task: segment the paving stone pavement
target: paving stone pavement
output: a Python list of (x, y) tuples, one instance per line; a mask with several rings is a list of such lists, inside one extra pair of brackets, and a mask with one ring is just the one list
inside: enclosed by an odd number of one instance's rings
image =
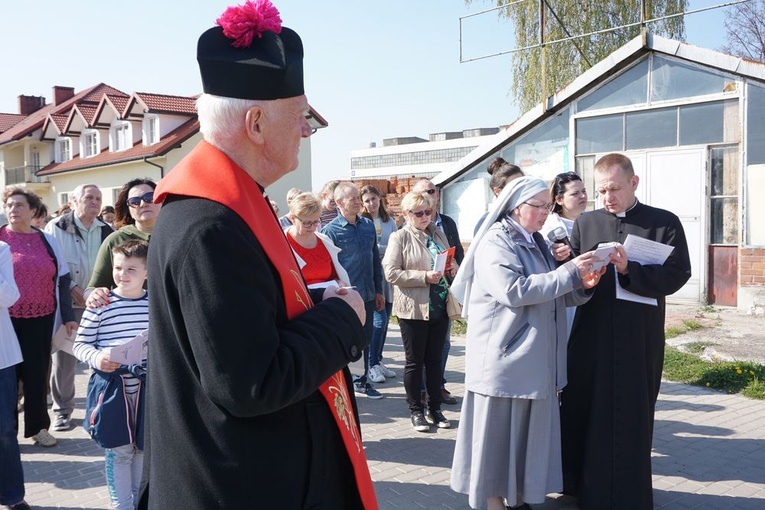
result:
[[(653, 477), (655, 508), (664, 509), (765, 509), (765, 402), (676, 383), (664, 383), (657, 407), (653, 459)], [(381, 510), (468, 509), (467, 496), (455, 493), (449, 487), (450, 467), (459, 420), (459, 407), (464, 390), (464, 337), (454, 337), (446, 375), (447, 387), (458, 399), (458, 406), (444, 406), (444, 413), (452, 423), (452, 429), (433, 429), (428, 433), (416, 433), (410, 425), (402, 378), (404, 354), (397, 326), (391, 325), (383, 361), (399, 375), (376, 387), (386, 396), (380, 400), (358, 398), (367, 457)], [(57, 447), (43, 448), (32, 444), (31, 440), (19, 437), (26, 482), (27, 500), (35, 509), (72, 508), (109, 509), (104, 479), (102, 451), (81, 428), (88, 368), (80, 363), (76, 379), (78, 397), (74, 417), (75, 426), (71, 431), (54, 433), (59, 440)], [(574, 510), (578, 507), (569, 497), (551, 494), (546, 503), (533, 508), (544, 510)], [(356, 374), (360, 371), (361, 363), (351, 366)]]

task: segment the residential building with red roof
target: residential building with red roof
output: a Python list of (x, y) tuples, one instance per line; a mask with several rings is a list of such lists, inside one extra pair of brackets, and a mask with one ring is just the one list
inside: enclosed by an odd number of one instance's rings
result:
[[(52, 211), (67, 202), (72, 191), (80, 184), (97, 184), (102, 190), (105, 204), (113, 205), (120, 187), (126, 182), (137, 177), (147, 177), (159, 182), (202, 138), (195, 108), (196, 95), (192, 97), (140, 92), (130, 94), (102, 83), (76, 93), (72, 87), (53, 86), (51, 104), (43, 96), (18, 96), (19, 113), (0, 113), (0, 182), (4, 187), (20, 185), (34, 190)], [(283, 206), (286, 193), (291, 187), (311, 190), (310, 139), (304, 139), (301, 146), (299, 168), (268, 189), (269, 195)], [(327, 122), (311, 108), (309, 121), (314, 129), (326, 128)]]

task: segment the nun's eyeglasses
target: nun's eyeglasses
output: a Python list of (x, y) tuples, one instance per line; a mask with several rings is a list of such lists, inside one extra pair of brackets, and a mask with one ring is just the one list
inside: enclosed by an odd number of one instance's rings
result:
[(539, 210), (546, 210), (549, 212), (551, 209), (553, 204), (551, 203), (543, 204), (537, 205), (539, 204), (534, 204), (527, 202), (523, 202), (523, 204), (530, 206)]

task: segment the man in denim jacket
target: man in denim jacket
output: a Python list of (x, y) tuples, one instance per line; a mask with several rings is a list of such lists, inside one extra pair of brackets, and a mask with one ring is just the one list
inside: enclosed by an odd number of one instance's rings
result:
[[(341, 251), (338, 256), (340, 263), (350, 276), (350, 284), (354, 286), (364, 300), (367, 320), (364, 326), (365, 333), (369, 342), (371, 342), (373, 331), (373, 312), (384, 308), (385, 302), (382, 292), (382, 267), (377, 244), (375, 227), (372, 221), (360, 215), (362, 205), (358, 188), (352, 182), (340, 182), (335, 189), (334, 198), (340, 214), (323, 228), (323, 233), (328, 236)], [(373, 399), (384, 398), (367, 379), (369, 367), (369, 351), (367, 347), (364, 351), (364, 374), (354, 381), (355, 392)]]

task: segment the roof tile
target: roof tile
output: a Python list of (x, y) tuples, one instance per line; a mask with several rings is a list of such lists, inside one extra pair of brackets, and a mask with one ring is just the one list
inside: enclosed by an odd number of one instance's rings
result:
[(195, 106), (196, 98), (190, 97), (148, 93), (142, 93), (136, 92), (134, 95), (146, 106), (149, 112), (156, 112), (175, 113), (196, 115), (196, 110)]

